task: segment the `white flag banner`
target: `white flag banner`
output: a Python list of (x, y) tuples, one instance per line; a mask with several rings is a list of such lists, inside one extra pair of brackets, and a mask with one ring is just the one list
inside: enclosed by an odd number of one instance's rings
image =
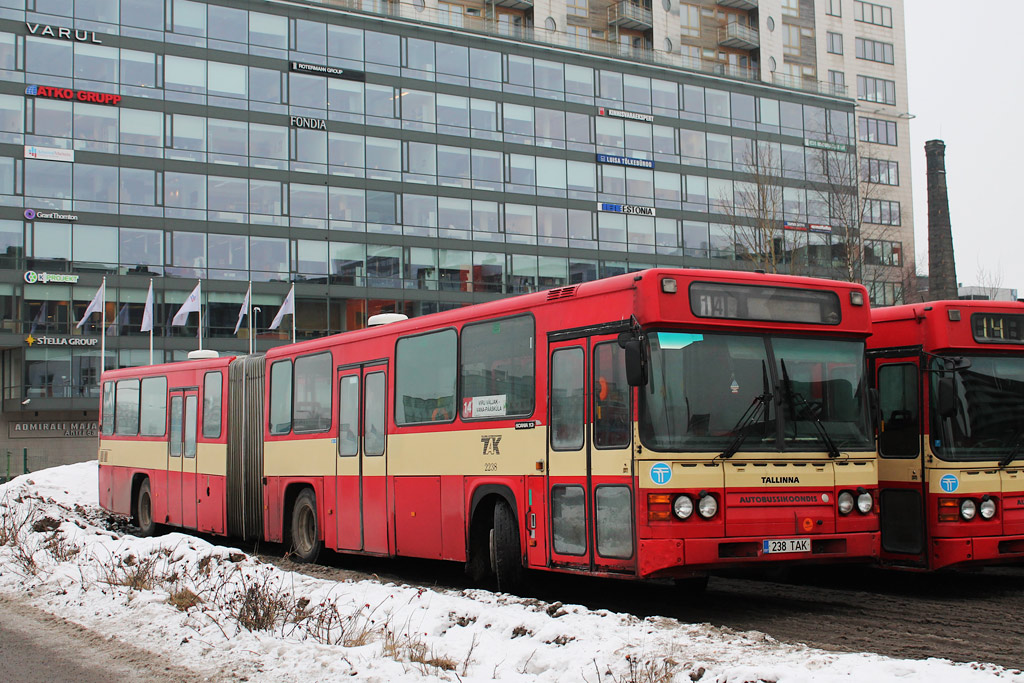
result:
[(76, 329), (80, 329), (92, 313), (102, 311), (105, 304), (105, 285), (101, 284), (95, 295), (78, 324), (77, 323)]
[(144, 332), (148, 331), (153, 332), (154, 303), (153, 284), (151, 280), (146, 300), (140, 331)]
[(269, 328), (272, 330), (278, 328), (284, 316), (290, 314), (294, 315), (294, 283)]
[(251, 284), (247, 291), (240, 308), (234, 332), (236, 336), (238, 332), (243, 319), (247, 314), (250, 301), (251, 291)]
[(188, 315), (192, 312), (200, 312), (201, 282), (200, 281), (176, 313), (172, 321), (172, 325), (177, 326), (185, 326), (187, 323)]

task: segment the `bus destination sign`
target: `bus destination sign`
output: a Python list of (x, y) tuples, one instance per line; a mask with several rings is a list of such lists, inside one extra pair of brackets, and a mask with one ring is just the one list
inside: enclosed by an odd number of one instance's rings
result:
[(974, 340), (980, 343), (999, 343), (1020, 344), (1024, 343), (1024, 315), (992, 312), (972, 314), (971, 318)]

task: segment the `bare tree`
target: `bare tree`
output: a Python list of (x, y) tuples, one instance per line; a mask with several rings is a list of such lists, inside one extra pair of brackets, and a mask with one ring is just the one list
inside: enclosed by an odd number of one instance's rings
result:
[(1001, 293), (1003, 281), (1003, 274), (1001, 266), (997, 264), (995, 268), (991, 270), (982, 265), (979, 260), (976, 275), (977, 286), (981, 289), (983, 294), (989, 300), (998, 300)]
[(888, 177), (889, 168), (887, 160), (874, 158), (883, 154), (874, 152), (870, 144), (862, 142), (855, 153), (842, 144), (821, 143), (823, 148), (812, 160), (807, 172), (814, 188), (808, 191), (808, 201), (832, 228), (833, 277), (850, 281), (891, 285), (895, 295), (894, 303), (900, 302), (911, 290), (906, 286), (910, 279), (916, 280), (915, 262), (903, 253), (901, 240), (890, 238), (886, 231), (887, 224), (893, 224), (893, 217), (888, 215), (887, 188), (893, 183)]
[(743, 143), (733, 140), (735, 144), (746, 144), (747, 148), (734, 156), (740, 160), (739, 169), (747, 174), (747, 179), (734, 181), (732, 197), (719, 197), (719, 207), (728, 217), (734, 229), (734, 246), (737, 258), (749, 261), (755, 268), (770, 273), (784, 272), (796, 274), (803, 270), (806, 248), (806, 234), (785, 229), (783, 218), (784, 192), (780, 180), (782, 174), (781, 161), (776, 146), (757, 140), (749, 140)]

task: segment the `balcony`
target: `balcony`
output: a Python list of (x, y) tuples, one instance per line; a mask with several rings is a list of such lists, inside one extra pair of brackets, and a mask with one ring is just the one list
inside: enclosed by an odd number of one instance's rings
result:
[(828, 82), (820, 81), (813, 78), (803, 78), (778, 72), (772, 72), (771, 79), (773, 84), (785, 87), (837, 97), (848, 97), (847, 86)]
[(758, 8), (758, 0), (717, 0), (717, 5), (728, 7), (745, 10), (754, 10)]
[(534, 5), (533, 0), (493, 0), (494, 5), (517, 10), (526, 10), (533, 9)]
[(719, 29), (718, 44), (725, 47), (749, 50), (757, 49), (759, 46), (759, 34), (758, 30), (738, 23), (729, 22), (725, 27)]
[(608, 8), (608, 24), (619, 28), (645, 31), (653, 28), (653, 19), (651, 10), (626, 0), (621, 0)]

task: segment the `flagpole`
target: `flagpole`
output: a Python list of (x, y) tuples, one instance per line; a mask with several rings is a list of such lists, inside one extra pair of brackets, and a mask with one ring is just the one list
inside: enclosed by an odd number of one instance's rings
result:
[(294, 295), (294, 282), (292, 285), (292, 320), (293, 324), (292, 343), (296, 343), (296, 309)]
[[(149, 337), (149, 365), (153, 365), (153, 327), (152, 320), (150, 324)], [(150, 293), (152, 292), (153, 284), (153, 278), (151, 278), (150, 283)]]
[(104, 275), (101, 287), (103, 291), (102, 298), (101, 314), (102, 318), (101, 325), (101, 376), (105, 369), (105, 348), (106, 326), (105, 322), (106, 298), (106, 279)]
[(198, 340), (199, 338), (198, 348), (201, 352), (203, 349), (202, 343), (203, 327), (202, 308), (201, 299), (201, 279), (198, 280), (197, 289), (198, 294), (197, 301), (199, 320)]
[(250, 279), (249, 283), (247, 301), (248, 299), (248, 306), (247, 315), (249, 327), (248, 344), (249, 342), (249, 355), (254, 355), (254, 328), (252, 314), (252, 282)]

